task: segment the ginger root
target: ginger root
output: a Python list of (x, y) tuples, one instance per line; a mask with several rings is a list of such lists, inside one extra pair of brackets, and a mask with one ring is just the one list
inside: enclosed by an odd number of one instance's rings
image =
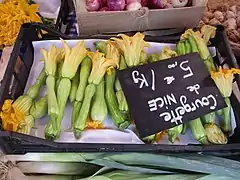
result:
[(215, 19), (217, 19), (219, 22), (223, 22), (224, 21), (224, 17), (223, 13), (219, 11), (215, 11), (213, 14)]
[(237, 23), (237, 27), (240, 28), (240, 16), (238, 16), (236, 22)]
[(231, 11), (227, 11), (226, 15), (226, 19), (231, 19), (232, 18), (236, 19), (236, 17), (235, 13)]
[(237, 28), (237, 23), (236, 19), (232, 18), (228, 19), (224, 22), (223, 26), (224, 25), (227, 30), (236, 30)]
[(240, 44), (240, 4), (231, 6), (227, 5), (229, 4), (225, 4), (217, 5), (220, 4), (216, 2), (216, 6), (212, 7), (208, 6), (208, 10), (206, 7), (201, 23), (200, 28), (203, 23), (215, 26), (219, 24), (223, 24), (225, 28), (226, 33), (231, 41)]
[(237, 43), (237, 41), (238, 43), (240, 39), (240, 35), (239, 32), (235, 29), (233, 30), (227, 30), (226, 32), (228, 36), (228, 38), (232, 41)]
[(214, 16), (214, 14), (210, 12), (205, 12), (204, 14), (204, 18), (205, 17), (209, 19), (212, 19)]
[(225, 4), (222, 5), (217, 8), (216, 10), (223, 12), (225, 12), (229, 10), (229, 5), (225, 3)]
[(228, 9), (231, 11), (235, 13), (236, 15), (238, 11), (238, 9), (236, 5), (232, 6)]
[(214, 18), (210, 20), (209, 23), (210, 25), (214, 26), (220, 24), (221, 24), (220, 21), (215, 18)]

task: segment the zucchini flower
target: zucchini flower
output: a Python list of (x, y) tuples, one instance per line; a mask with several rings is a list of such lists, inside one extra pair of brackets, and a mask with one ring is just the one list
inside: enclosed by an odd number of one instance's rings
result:
[(176, 126), (172, 128), (168, 129), (168, 140), (172, 143), (174, 143), (177, 137), (182, 133), (183, 129), (183, 124)]
[(123, 90), (119, 90), (116, 92), (117, 102), (118, 100), (119, 110), (120, 110), (124, 112), (128, 112), (129, 108), (128, 107), (127, 101), (125, 96)]
[[(115, 85), (116, 97), (118, 102), (119, 110), (123, 112), (128, 112), (129, 108), (128, 110), (128, 106), (127, 101), (121, 86), (120, 82), (118, 78), (117, 77), (115, 81)], [(119, 69), (122, 70), (127, 68), (127, 65), (126, 65), (124, 57), (121, 54)]]
[(193, 137), (202, 144), (206, 145), (209, 144), (209, 143), (206, 132), (204, 128), (200, 119), (201, 118), (197, 118), (197, 119), (190, 121), (188, 124), (192, 132)]
[(146, 64), (148, 59), (147, 53), (145, 51), (141, 51), (140, 58), (140, 64)]
[(159, 55), (159, 60), (163, 60), (175, 57), (177, 56), (177, 53), (169, 48), (167, 45), (166, 47), (164, 47)]
[(87, 118), (86, 122), (85, 129), (104, 129), (103, 123), (98, 121), (93, 120), (89, 118)]
[[(88, 80), (89, 84), (92, 83), (96, 85), (98, 85), (101, 81), (105, 74), (108, 68), (113, 67), (117, 67), (118, 69), (119, 63), (119, 59), (117, 59), (117, 55), (115, 54), (114, 53), (111, 59), (107, 58), (105, 58), (103, 53), (101, 53), (98, 51), (94, 52), (89, 52), (88, 55), (91, 58), (92, 62), (92, 69)], [(110, 52), (117, 52), (111, 48)], [(112, 47), (111, 45), (108, 47)]]
[(231, 119), (230, 115), (231, 105), (230, 99), (229, 99), (232, 93), (232, 85), (234, 77), (233, 75), (236, 74), (240, 74), (240, 70), (238, 69), (233, 68), (231, 69), (223, 69), (220, 66), (217, 72), (212, 71), (211, 74), (211, 76), (219, 90), (224, 98), (225, 101), (227, 105), (227, 107), (223, 109), (223, 121), (221, 125), (221, 129), (222, 128), (224, 132), (228, 133), (232, 131), (231, 124)]
[(57, 62), (60, 63), (58, 62), (63, 62), (64, 60), (65, 54), (65, 50), (62, 48), (57, 48)]
[(107, 45), (106, 41), (97, 41), (95, 42), (94, 43), (94, 44), (97, 50), (98, 50), (102, 53), (107, 54)]
[(90, 116), (91, 114), (91, 119), (95, 121), (104, 122), (108, 114), (107, 103), (106, 105), (105, 96), (105, 83), (103, 78), (100, 83), (96, 86), (96, 91), (91, 105), (91, 109)]
[(164, 137), (164, 136), (168, 134), (168, 130), (164, 130), (166, 131), (157, 132), (159, 133), (155, 134), (155, 138), (154, 141), (158, 143), (160, 142), (160, 139), (161, 141)]
[[(79, 67), (79, 72), (77, 72), (75, 76), (72, 80), (72, 86), (73, 90), (75, 85), (77, 89), (75, 95), (73, 99), (72, 97), (72, 103), (73, 107), (72, 112), (72, 120), (71, 118), (72, 125), (72, 129), (74, 126), (74, 124), (76, 120), (80, 110), (82, 103), (82, 102), (84, 99), (84, 97), (85, 89), (88, 84), (88, 78), (90, 74), (92, 65), (91, 59), (87, 56), (86, 56), (82, 62), (80, 68)], [(77, 76), (76, 77), (77, 73), (79, 77), (78, 80), (76, 80)], [(80, 79), (81, 76), (81, 81), (79, 81)], [(74, 98), (74, 103), (73, 101)]]
[(2, 120), (3, 128), (4, 130), (13, 131), (17, 131), (21, 128), (20, 124), (26, 123), (28, 121), (26, 117), (29, 115), (29, 112), (32, 105), (33, 101), (38, 95), (41, 87), (45, 81), (46, 77), (45, 68), (44, 70), (44, 67), (39, 76), (35, 82), (35, 84), (29, 88), (27, 92), (23, 95), (19, 97), (14, 101), (9, 99), (5, 100), (1, 111), (0, 116)]
[[(199, 31), (195, 32), (191, 29), (189, 29), (182, 35), (182, 39), (186, 39), (190, 44), (191, 48), (191, 52), (195, 52), (199, 53), (201, 58), (210, 72), (215, 70), (216, 69), (212, 58), (208, 49), (207, 44), (210, 38), (214, 37), (215, 35), (216, 28), (211, 26), (204, 26), (201, 30), (201, 34)], [(219, 129), (218, 129), (218, 133), (213, 136), (211, 135), (209, 129), (214, 127), (213, 131), (217, 129), (216, 123), (215, 125), (216, 116), (215, 112), (212, 112), (208, 114), (201, 117), (201, 119), (195, 120), (190, 123), (191, 124), (190, 128), (196, 128), (197, 125), (193, 126), (194, 123), (199, 124), (199, 127), (201, 126), (202, 127), (197, 129), (200, 133), (202, 130), (202, 133), (199, 134), (195, 132), (196, 129), (192, 129), (193, 134), (196, 139), (197, 137), (197, 140), (201, 139), (199, 135), (203, 137), (201, 141), (205, 144), (206, 142), (207, 144), (206, 137), (211, 137), (211, 142), (221, 142), (222, 137), (224, 136), (223, 132)], [(203, 132), (203, 128), (204, 127), (205, 128), (205, 132)], [(203, 122), (204, 126), (202, 124)]]
[[(106, 72), (109, 68), (118, 67), (119, 65), (119, 59), (118, 50), (110, 43), (108, 43), (107, 46), (108, 57), (111, 55), (111, 58), (106, 58), (105, 58), (104, 54), (99, 52), (98, 50), (95, 52), (89, 52), (88, 55), (89, 57), (92, 61), (92, 69), (90, 75), (88, 79), (88, 84), (85, 90), (83, 102), (84, 106), (81, 107), (78, 117), (74, 123), (74, 134), (77, 139), (80, 138), (82, 131), (85, 129), (86, 125), (87, 116), (88, 116), (90, 109), (90, 105), (92, 104), (92, 100), (96, 93), (99, 89), (97, 88), (100, 83), (103, 79), (104, 76)], [(96, 112), (95, 110), (94, 115)], [(101, 100), (101, 98), (98, 99)]]
[[(204, 37), (199, 31), (195, 32), (191, 29), (186, 30), (184, 34), (182, 35), (181, 39), (189, 39), (190, 36), (194, 41), (189, 41), (192, 47), (193, 45), (193, 43), (197, 45), (197, 47), (199, 54), (201, 58), (204, 62), (209, 71), (216, 71), (216, 67), (215, 66), (212, 58), (207, 46), (207, 43), (204, 41), (206, 40), (210, 37), (213, 37), (213, 34), (216, 32), (211, 29), (203, 27), (203, 31), (205, 35)], [(210, 31), (207, 31), (208, 30)], [(204, 38), (205, 37), (205, 40)]]
[(215, 112), (210, 112), (212, 113), (209, 113), (201, 117), (201, 120), (203, 124), (210, 124), (215, 123), (216, 117), (216, 116)]
[(40, 50), (44, 58), (45, 67), (45, 71), (47, 75), (48, 76), (53, 75), (51, 76), (55, 76), (55, 75), (57, 68), (57, 63), (58, 51), (55, 45), (53, 45), (51, 46), (49, 51), (47, 51), (44, 49), (42, 49)]
[(185, 135), (186, 132), (188, 128), (188, 125), (185, 123), (184, 122), (181, 134), (184, 135)]
[(62, 77), (65, 78), (72, 79), (75, 75), (76, 71), (77, 72), (79, 64), (80, 64), (87, 54), (87, 50), (84, 41), (80, 41), (71, 49), (66, 42), (67, 41), (61, 40), (64, 45), (65, 55), (64, 64), (63, 62), (62, 71)]
[(38, 100), (33, 103), (30, 110), (30, 115), (32, 115), (35, 119), (39, 119), (46, 115), (47, 111), (47, 105), (48, 107), (47, 100), (47, 96), (43, 96), (45, 97), (42, 97)]
[(215, 124), (205, 124), (205, 129), (207, 136), (209, 142), (213, 144), (227, 144), (227, 140), (228, 141), (226, 137), (222, 132), (220, 128)]
[(16, 131), (18, 132), (26, 134), (30, 134), (32, 127), (33, 129), (35, 119), (39, 119), (46, 115), (47, 113), (47, 98), (48, 97), (44, 96), (37, 101), (33, 103), (30, 109), (30, 113), (27, 117), (26, 115), (25, 121), (19, 124), (19, 129)]
[(14, 131), (16, 132), (18, 130), (19, 124), (23, 123), (25, 119), (26, 115), (24, 112), (17, 108), (13, 106), (13, 100), (8, 99), (6, 100), (5, 100), (1, 111), (0, 116), (2, 120), (3, 129), (7, 131)]
[[(55, 75), (57, 70), (57, 63), (58, 51), (55, 45), (52, 45), (49, 51), (44, 50), (46, 49), (41, 49), (41, 53), (43, 54), (44, 58), (45, 65), (45, 69), (47, 76), (46, 80), (48, 99), (48, 112), (49, 116), (53, 119), (56, 119), (59, 113), (59, 109), (56, 95), (55, 88), (55, 83), (56, 79)], [(54, 128), (57, 128), (57, 123), (58, 122), (54, 121)]]
[[(80, 41), (72, 48), (70, 48), (66, 41), (62, 40), (61, 40), (64, 46), (65, 55), (64, 60), (62, 67), (61, 78), (58, 85), (57, 89), (56, 104), (58, 107), (59, 112), (58, 114), (54, 114), (54, 116), (49, 116), (52, 118), (51, 119), (45, 130), (45, 136), (50, 139), (56, 139), (59, 134), (60, 134), (62, 118), (63, 118), (64, 114), (65, 107), (70, 93), (71, 87), (71, 80), (75, 75), (77, 71), (80, 64), (86, 56), (87, 52), (84, 41)], [(55, 80), (52, 85), (52, 87), (55, 87)], [(51, 96), (48, 93), (48, 97)], [(55, 91), (53, 94), (55, 95)]]
[(55, 82), (56, 86), (55, 85), (56, 89), (57, 91), (57, 88), (62, 77), (62, 68), (64, 60), (65, 54), (65, 52), (63, 48), (57, 48), (58, 53), (57, 54), (57, 69), (55, 77), (56, 79), (56, 84)]
[(108, 59), (112, 59), (116, 64), (117, 62), (117, 68), (119, 67), (120, 55), (119, 51), (114, 44), (114, 42), (108, 41), (107, 45), (106, 46), (106, 58)]
[(151, 63), (159, 61), (159, 55), (157, 54), (151, 54), (148, 58), (148, 62)]
[(163, 48), (160, 54), (151, 54), (149, 57), (148, 61), (151, 62), (156, 62), (158, 61), (167, 59), (172, 58), (177, 56), (177, 53), (169, 48), (168, 46), (167, 46)]
[(119, 36), (123, 39), (115, 38), (110, 38), (115, 41), (117, 45), (124, 55), (126, 62), (126, 64), (130, 67), (139, 65), (141, 61), (141, 53), (144, 49), (145, 47), (149, 47), (149, 44), (144, 41), (144, 35), (138, 32), (134, 36), (130, 37), (126, 35), (122, 34), (117, 35)]
[(240, 70), (238, 69), (233, 68), (231, 69), (224, 69), (221, 67), (220, 66), (217, 72), (212, 71), (211, 74), (211, 76), (214, 81), (216, 85), (220, 91), (223, 97), (226, 98), (230, 97), (232, 93), (232, 85), (234, 77), (233, 75), (236, 74), (240, 74)]
[(151, 135), (147, 137), (143, 138), (143, 141), (147, 143), (154, 143), (155, 139), (155, 135), (156, 136), (154, 133), (153, 135)]
[(203, 38), (206, 44), (209, 44), (209, 41), (210, 39), (215, 37), (216, 33), (216, 27), (208, 25), (204, 25), (201, 29), (201, 33), (203, 36)]

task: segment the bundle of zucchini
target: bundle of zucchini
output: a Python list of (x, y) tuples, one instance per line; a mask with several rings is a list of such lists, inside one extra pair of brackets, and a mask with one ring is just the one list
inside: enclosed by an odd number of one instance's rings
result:
[[(216, 117), (215, 112), (191, 121), (187, 124), (180, 125), (166, 131), (170, 142), (174, 143), (180, 134), (185, 134), (187, 127), (191, 129), (194, 138), (202, 144), (227, 144), (227, 134), (232, 131), (230, 113), (231, 105), (229, 99), (232, 92), (233, 73), (240, 73), (239, 69), (222, 69), (221, 67), (217, 70), (210, 54), (207, 46), (209, 39), (213, 37), (215, 33), (215, 27), (205, 26), (199, 31), (195, 32), (191, 29), (187, 30), (182, 36), (178, 43), (175, 51), (166, 46), (157, 54), (146, 55), (145, 48), (151, 46), (144, 39), (144, 34), (138, 33), (131, 37), (123, 34), (118, 35), (122, 38), (112, 38), (106, 41), (98, 41), (94, 43), (97, 50), (94, 53), (87, 49), (84, 41), (80, 41), (71, 49), (65, 40), (61, 40), (65, 48), (56, 48), (53, 44), (48, 51), (44, 49), (41, 50), (44, 58), (45, 66), (35, 84), (24, 95), (19, 97), (16, 101), (6, 100), (4, 104), (0, 115), (3, 122), (3, 128), (6, 130), (19, 132), (29, 134), (31, 129), (34, 125), (34, 119), (40, 118), (47, 113), (50, 118), (45, 129), (45, 138), (54, 140), (58, 139), (61, 133), (61, 125), (67, 101), (70, 100), (72, 106), (71, 127), (77, 140), (80, 138), (82, 133), (85, 129), (97, 129), (104, 128), (104, 121), (109, 114), (115, 125), (120, 129), (126, 129), (132, 123), (127, 102), (116, 74), (117, 69), (121, 70), (126, 68), (168, 59), (174, 57), (194, 52), (198, 53), (211, 74), (213, 79), (224, 97), (228, 106), (222, 110), (218, 112), (223, 118), (219, 127), (215, 121)], [(37, 98), (41, 86), (46, 82), (47, 94), (39, 103), (33, 101)], [(161, 132), (144, 139), (145, 141), (156, 142), (166, 132)], [(37, 114), (33, 112), (34, 109), (42, 112)]]

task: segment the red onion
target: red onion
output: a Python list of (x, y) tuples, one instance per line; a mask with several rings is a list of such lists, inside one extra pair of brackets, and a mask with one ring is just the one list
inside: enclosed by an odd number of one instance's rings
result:
[(107, 0), (99, 0), (101, 7), (106, 7), (107, 5)]
[(126, 4), (129, 4), (133, 2), (141, 2), (141, 0), (126, 0)]
[(104, 7), (99, 10), (101, 11), (109, 11), (109, 8), (108, 7)]
[(148, 7), (149, 3), (149, 0), (141, 0), (142, 7)]
[(142, 6), (140, 2), (133, 2), (129, 4), (128, 4), (126, 8), (128, 11), (134, 11), (138, 10), (142, 8)]
[(168, 3), (167, 0), (150, 0), (149, 4), (150, 2), (150, 7), (154, 9), (161, 9), (165, 8), (166, 4)]
[(86, 9), (89, 11), (95, 11), (99, 10), (100, 6), (99, 0), (86, 0)]
[(124, 10), (125, 5), (125, 3), (126, 5), (125, 0), (107, 0), (107, 4), (110, 10), (113, 11), (120, 11)]

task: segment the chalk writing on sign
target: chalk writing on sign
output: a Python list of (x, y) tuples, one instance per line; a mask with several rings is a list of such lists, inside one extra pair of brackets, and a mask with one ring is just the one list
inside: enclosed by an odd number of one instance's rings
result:
[[(188, 65), (189, 61), (187, 60), (182, 62), (181, 62), (179, 66), (182, 71), (187, 72), (187, 74), (184, 74), (183, 78), (186, 79), (184, 78), (188, 78), (194, 75), (190, 66)], [(171, 85), (174, 80), (175, 80), (174, 76), (168, 76), (163, 79), (167, 82), (168, 86), (170, 83)], [(168, 69), (171, 69), (177, 67), (178, 65), (177, 61), (175, 61), (174, 64), (170, 64), (168, 65)], [(195, 90), (196, 93), (198, 93), (197, 90), (197, 88), (193, 87), (190, 88), (189, 86), (191, 93), (193, 89), (194, 90)]]
[(192, 120), (214, 111), (224, 108), (226, 105), (221, 95), (221, 94), (212, 80), (206, 66), (197, 53), (182, 56), (140, 66), (118, 71), (118, 76), (128, 103), (132, 118), (134, 121), (141, 137), (146, 137), (155, 133), (171, 128), (175, 126)]
[(166, 112), (160, 113), (159, 117), (163, 117), (165, 122), (166, 121), (170, 121), (172, 123), (178, 124), (178, 120), (181, 124), (182, 123), (182, 119), (184, 114), (196, 111), (199, 108), (207, 107), (211, 110), (215, 110), (217, 106), (217, 101), (215, 97), (211, 94), (206, 97), (201, 97), (200, 99), (196, 99), (192, 102), (188, 103), (187, 101), (188, 99), (185, 95), (181, 95), (179, 99), (177, 99), (175, 95), (172, 93), (170, 94), (162, 97), (158, 97), (150, 100), (148, 101), (149, 111), (151, 112), (156, 111), (160, 109), (165, 107), (166, 111), (169, 108), (167, 107), (175, 104), (176, 105), (181, 105), (172, 110)]
[(176, 60), (173, 64), (169, 64), (168, 66), (168, 70), (169, 69), (175, 68), (178, 64)]
[[(149, 87), (149, 84), (144, 74), (142, 73), (138, 73), (140, 72), (136, 70), (132, 72), (132, 78), (134, 83), (136, 84), (140, 84), (139, 87), (141, 90), (144, 86)], [(152, 78), (151, 85), (152, 90), (155, 91), (155, 74), (154, 70), (151, 69), (151, 74)]]
[[(214, 110), (217, 106), (217, 102), (215, 97), (211, 94), (206, 97), (202, 97), (201, 99), (195, 99), (194, 102), (190, 102), (190, 104), (187, 104), (187, 98), (185, 95), (181, 95), (179, 100), (177, 100), (177, 99), (173, 93), (169, 94), (171, 95), (168, 94), (162, 97), (158, 97), (150, 100), (148, 100), (148, 104), (150, 112), (152, 112), (164, 107), (167, 111), (171, 105), (175, 104), (179, 104), (182, 105), (177, 107), (173, 110), (168, 111), (170, 112), (164, 112), (160, 113), (159, 117), (163, 117), (165, 121), (177, 124), (179, 123), (183, 123), (182, 119), (184, 114), (196, 111), (198, 108), (209, 107), (210, 110)], [(132, 72), (132, 78), (134, 83), (139, 84), (139, 88), (142, 89), (144, 86), (148, 88), (150, 83), (147, 80), (146, 75), (145, 75), (136, 70)], [(189, 67), (189, 62), (190, 61), (187, 60), (183, 61), (179, 64), (179, 68), (183, 71), (184, 71), (184, 75), (181, 77), (184, 79), (189, 78), (194, 75), (190, 66)], [(187, 86), (186, 89), (190, 92), (194, 92), (199, 95), (200, 84), (194, 84), (196, 85)], [(153, 69), (151, 69), (151, 85), (153, 92), (155, 89), (155, 73)], [(167, 85), (170, 85), (175, 80), (175, 76), (166, 76), (163, 80), (167, 82)], [(174, 64), (169, 64), (168, 67), (169, 69), (178, 67), (178, 64), (175, 60)]]
[(180, 68), (184, 71), (188, 71), (188, 74), (185, 74), (183, 77), (184, 79), (189, 77), (193, 76), (193, 73), (191, 68), (188, 64), (187, 67), (185, 64), (187, 64), (190, 62), (187, 60), (182, 62), (181, 61)]
[(186, 89), (190, 91), (191, 92), (196, 92), (194, 93), (199, 94), (198, 90), (200, 89), (200, 85), (198, 84), (194, 84), (196, 85), (186, 87)]
[(166, 84), (170, 84), (176, 79), (172, 76), (168, 76), (163, 79), (168, 83)]

